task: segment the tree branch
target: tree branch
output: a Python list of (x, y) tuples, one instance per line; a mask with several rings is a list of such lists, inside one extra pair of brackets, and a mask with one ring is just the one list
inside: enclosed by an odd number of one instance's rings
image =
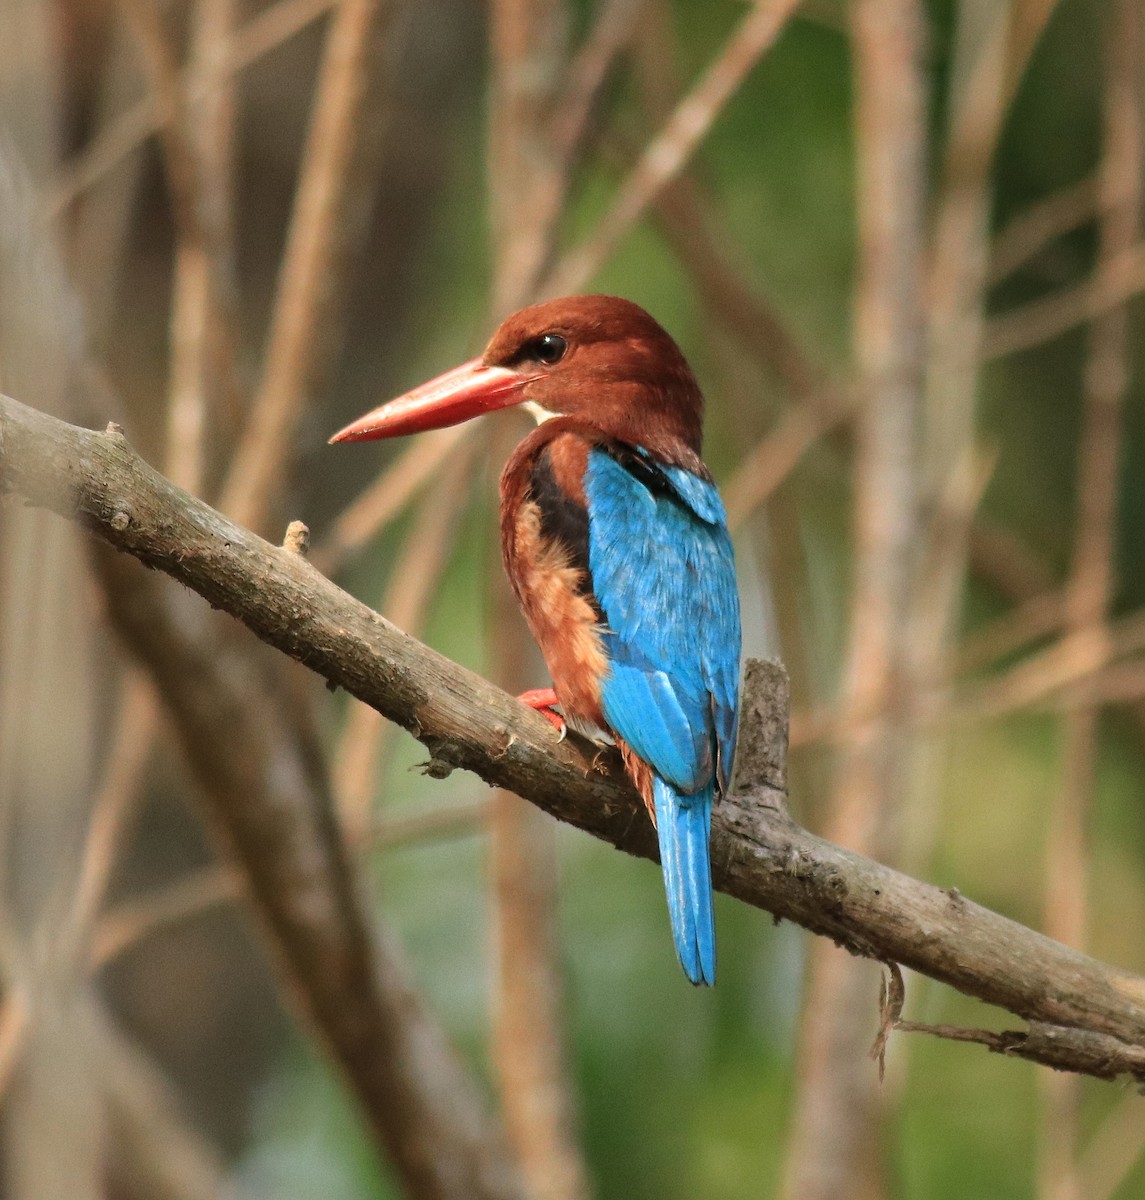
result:
[[(257, 635), (414, 733), (430, 751), (429, 773), (468, 768), (492, 785), (511, 789), (552, 814), (634, 855), (655, 859), (655, 834), (619, 770), (598, 770), (591, 746), (571, 738), (560, 744), (548, 723), (487, 682), (405, 635), (318, 573), (299, 555), (274, 547), (177, 488), (138, 458), (118, 431), (87, 432), (0, 396), (0, 489), (79, 521), (107, 543), (168, 574), (243, 621)], [(719, 890), (832, 939), (858, 955), (901, 964), (1036, 1023), (1101, 1034), (1126, 1046), (1121, 1062), (1136, 1079), (1145, 1082), (1139, 1051), (1145, 1044), (1145, 979), (1089, 958), (965, 899), (956, 889), (942, 890), (819, 839), (793, 823), (784, 809), (787, 685), (782, 668), (754, 661), (748, 665), (735, 793), (716, 809), (712, 841), (713, 877)], [(1094, 1057), (1055, 1048), (1038, 1060), (1092, 1074)], [(250, 808), (250, 796), (239, 795), (235, 806)], [(322, 980), (303, 978), (303, 986), (325, 987)]]

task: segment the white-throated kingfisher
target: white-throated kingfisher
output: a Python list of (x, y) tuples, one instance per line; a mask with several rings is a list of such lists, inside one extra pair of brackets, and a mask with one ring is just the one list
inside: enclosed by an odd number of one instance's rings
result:
[(590, 295), (562, 298), (523, 309), (504, 320), (482, 355), (360, 418), (330, 439), (336, 443), (396, 436), (454, 424), (495, 409), (522, 404), (538, 418), (538, 427), (517, 446), (500, 477), (501, 546), (506, 572), (551, 674), (554, 686), (522, 697), (535, 708), (558, 705), (573, 728), (612, 736), (656, 826), (675, 946), (683, 969), (693, 984), (714, 983), (715, 953), (709, 850), (711, 803), (729, 784), (736, 736), (741, 633), (733, 554), (722, 501), (700, 457), (703, 399), (692, 372), (674, 340), (643, 308), (618, 297)]

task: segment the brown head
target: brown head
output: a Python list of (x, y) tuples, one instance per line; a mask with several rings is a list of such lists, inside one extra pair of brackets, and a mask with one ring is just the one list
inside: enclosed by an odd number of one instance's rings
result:
[(475, 359), (364, 416), (330, 440), (350, 441), (393, 436), (454, 424), (493, 409), (525, 403), (537, 416), (567, 415), (618, 440), (640, 444), (669, 461), (693, 460), (700, 454), (703, 398), (685, 358), (667, 332), (642, 307), (621, 298), (601, 294), (559, 298), (522, 309), (504, 320), (479, 359)]

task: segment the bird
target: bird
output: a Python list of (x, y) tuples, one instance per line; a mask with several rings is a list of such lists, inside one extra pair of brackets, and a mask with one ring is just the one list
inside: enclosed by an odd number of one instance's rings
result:
[(730, 787), (737, 728), (741, 628), (733, 549), (722, 501), (701, 455), (704, 397), (676, 341), (635, 302), (609, 295), (576, 295), (530, 305), (504, 319), (481, 355), (360, 417), (329, 439), (337, 443), (394, 437), (455, 424), (491, 411), (520, 404), (538, 423), (511, 453), (500, 478), (500, 534), (504, 568), (551, 677), (553, 688), (537, 688), (519, 697), (557, 726), (613, 741), (656, 829), (674, 944), (684, 974), (694, 985), (713, 985), (716, 963), (709, 845), (712, 805)]

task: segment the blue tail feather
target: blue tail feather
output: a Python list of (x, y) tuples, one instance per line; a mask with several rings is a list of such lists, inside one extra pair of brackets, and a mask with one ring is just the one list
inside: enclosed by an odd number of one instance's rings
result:
[(710, 824), (713, 793), (712, 784), (693, 794), (681, 794), (658, 776), (653, 777), (653, 788), (661, 861), (675, 946), (683, 970), (693, 984), (712, 986), (715, 978), (715, 937), (709, 851)]

